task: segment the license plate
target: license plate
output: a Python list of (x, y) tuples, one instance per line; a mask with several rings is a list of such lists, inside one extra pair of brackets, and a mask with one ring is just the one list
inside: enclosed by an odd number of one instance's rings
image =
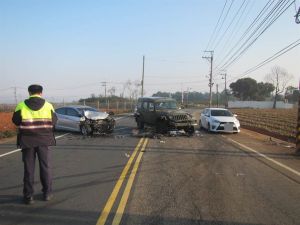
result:
[(233, 124), (229, 123), (228, 123), (224, 125), (224, 130), (227, 131), (233, 131)]

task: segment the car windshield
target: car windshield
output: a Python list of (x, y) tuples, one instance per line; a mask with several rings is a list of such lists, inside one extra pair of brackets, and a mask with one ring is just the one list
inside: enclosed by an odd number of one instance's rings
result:
[(87, 111), (100, 112), (98, 110), (93, 108), (87, 107), (85, 108), (77, 108), (78, 112), (79, 111), (81, 115), (84, 115), (84, 112)]
[(155, 108), (158, 109), (177, 109), (177, 106), (176, 101), (163, 101), (159, 102), (156, 102), (155, 104)]
[(226, 110), (211, 110), (211, 116), (219, 116), (232, 117), (233, 115), (230, 111)]

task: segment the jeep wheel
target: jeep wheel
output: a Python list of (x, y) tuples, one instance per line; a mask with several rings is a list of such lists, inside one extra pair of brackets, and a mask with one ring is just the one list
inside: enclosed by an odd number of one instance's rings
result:
[(156, 131), (158, 133), (164, 134), (168, 132), (168, 126), (169, 128), (168, 123), (167, 121), (159, 120), (158, 120), (155, 125)]
[(193, 135), (195, 131), (194, 127), (192, 126), (190, 127), (188, 127), (184, 129), (186, 133), (190, 134), (188, 135)]
[(137, 118), (137, 125), (138, 129), (144, 129), (144, 122), (140, 119), (142, 118)]

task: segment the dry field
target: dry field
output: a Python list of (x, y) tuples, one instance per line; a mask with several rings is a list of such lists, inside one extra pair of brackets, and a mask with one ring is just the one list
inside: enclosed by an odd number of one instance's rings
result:
[(296, 141), (295, 140), (297, 123), (297, 115), (298, 109), (232, 109), (230, 110), (239, 116), (237, 117), (240, 121), (242, 127), (254, 130), (272, 136), (285, 140), (292, 142)]
[(15, 126), (12, 122), (11, 120), (13, 112), (0, 112), (0, 138), (10, 137), (11, 136), (15, 135), (16, 131), (16, 127)]
[(12, 116), (13, 113), (11, 112), (0, 112), (0, 131), (4, 131), (8, 130), (11, 131), (16, 129), (15, 125), (13, 124), (11, 120)]

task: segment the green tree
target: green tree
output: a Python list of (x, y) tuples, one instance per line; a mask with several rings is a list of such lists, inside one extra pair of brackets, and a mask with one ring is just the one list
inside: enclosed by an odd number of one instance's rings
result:
[(270, 97), (272, 92), (273, 92), (275, 88), (273, 84), (266, 82), (267, 83), (260, 82), (258, 83), (257, 84), (257, 91), (256, 100), (261, 101), (265, 100), (266, 97)]
[(285, 94), (285, 98), (288, 102), (293, 103), (294, 103), (298, 102), (299, 96), (300, 94), (298, 88), (292, 86), (288, 86), (286, 89)]
[(230, 84), (229, 87), (231, 88), (232, 92), (233, 95), (241, 100), (256, 100), (257, 92), (257, 81), (251, 78), (241, 78), (243, 79), (238, 79), (237, 81)]

